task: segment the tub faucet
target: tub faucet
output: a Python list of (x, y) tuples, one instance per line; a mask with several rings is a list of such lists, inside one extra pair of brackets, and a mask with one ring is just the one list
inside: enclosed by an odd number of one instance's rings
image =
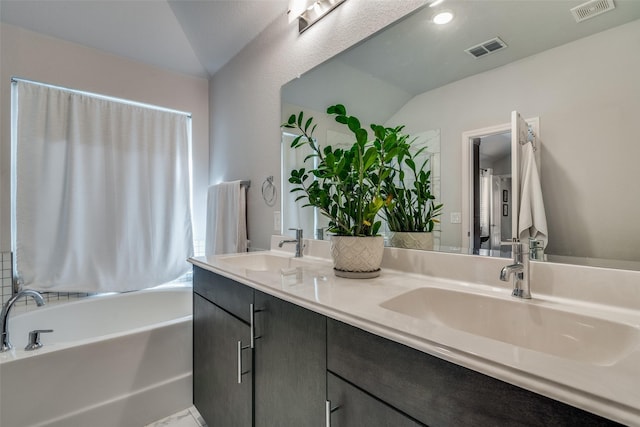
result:
[(32, 297), (38, 306), (43, 306), (45, 303), (44, 299), (41, 294), (33, 290), (23, 290), (11, 297), (3, 307), (0, 315), (1, 333), (1, 343), (0, 352), (6, 352), (12, 348), (9, 337), (8, 320), (10, 312), (16, 301), (22, 297)]
[(508, 282), (513, 275), (513, 286), (512, 296), (524, 299), (531, 299), (529, 273), (529, 261), (528, 246), (524, 245), (515, 238), (513, 241), (508, 243), (513, 246), (512, 252), (513, 254), (513, 263), (502, 268), (500, 275), (500, 280), (503, 281)]
[(283, 245), (287, 243), (296, 243), (295, 252), (295, 257), (298, 258), (302, 257), (303, 241), (302, 242), (303, 236), (303, 230), (301, 229), (291, 228), (290, 230), (296, 231), (296, 238), (291, 240), (283, 240), (278, 243), (278, 247), (282, 248)]

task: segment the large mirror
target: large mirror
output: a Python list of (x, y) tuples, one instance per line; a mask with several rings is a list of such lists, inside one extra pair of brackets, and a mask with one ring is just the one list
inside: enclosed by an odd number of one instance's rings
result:
[[(402, 124), (409, 135), (434, 132), (438, 141), (434, 144), (437, 195), (444, 208), (438, 233), (438, 249), (468, 252), (469, 235), (462, 236), (470, 214), (463, 197), (465, 132), (509, 123), (511, 111), (517, 110), (525, 117), (538, 118), (540, 147), (536, 153), (548, 227), (548, 245), (545, 250), (548, 260), (640, 270), (640, 192), (635, 188), (640, 179), (640, 139), (634, 125), (640, 114), (640, 1), (614, 0), (612, 11), (585, 7), (578, 15), (570, 11), (585, 2), (569, 0), (557, 1), (447, 0), (435, 7), (426, 6), (282, 87), (283, 118), (303, 110), (320, 121), (316, 137), (338, 142), (344, 132), (323, 113), (330, 104), (342, 103), (364, 122), (394, 126)], [(304, 227), (306, 237), (316, 236), (320, 221), (310, 208), (296, 207), (285, 182), (298, 154), (292, 154), (283, 134), (283, 227)], [(433, 15), (444, 8), (455, 14), (449, 25), (435, 25)], [(469, 52), (483, 45), (486, 53), (476, 57)]]

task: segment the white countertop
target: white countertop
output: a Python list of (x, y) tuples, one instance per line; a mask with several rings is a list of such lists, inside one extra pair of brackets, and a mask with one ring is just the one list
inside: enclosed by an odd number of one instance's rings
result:
[[(304, 257), (305, 266), (279, 271), (254, 271), (224, 262), (228, 255), (191, 258), (193, 264), (289, 302), (448, 361), (628, 425), (640, 425), (640, 346), (636, 342), (614, 359), (595, 363), (580, 357), (571, 360), (458, 330), (440, 323), (416, 318), (381, 307), (381, 303), (408, 291), (423, 287), (441, 288), (500, 298), (511, 299), (509, 285), (492, 283), (477, 284), (469, 281), (412, 273), (383, 266), (382, 274), (376, 279), (342, 279), (334, 276), (330, 260), (313, 256)], [(579, 300), (563, 298), (561, 292), (539, 293), (554, 288), (549, 282), (547, 269), (557, 267), (545, 265), (536, 267), (532, 264), (532, 276), (547, 279), (546, 283), (538, 287), (532, 277), (533, 299), (515, 302), (563, 309), (629, 325), (640, 333), (640, 312), (635, 305), (622, 307), (591, 301), (584, 297)], [(440, 265), (452, 263), (458, 275), (462, 269), (481, 277), (487, 268), (498, 276), (497, 265), (506, 265), (509, 260), (447, 254), (426, 253), (419, 255), (394, 249), (385, 253), (385, 259), (419, 256), (431, 261), (436, 257)], [(624, 289), (615, 295), (636, 296), (636, 276), (622, 278)], [(610, 277), (601, 269), (593, 269), (583, 274), (595, 277)], [(289, 257), (289, 252), (271, 250), (271, 254)], [(566, 277), (561, 270), (554, 271), (558, 277)], [(600, 297), (597, 290), (587, 294)], [(400, 266), (402, 262), (385, 262)], [(424, 265), (415, 271), (425, 270)]]

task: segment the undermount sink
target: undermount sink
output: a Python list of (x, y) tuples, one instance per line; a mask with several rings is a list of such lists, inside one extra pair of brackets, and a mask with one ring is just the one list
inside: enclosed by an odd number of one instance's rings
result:
[(612, 364), (633, 349), (638, 343), (638, 330), (632, 326), (625, 324), (553, 308), (525, 301), (503, 297), (495, 297), (445, 289), (424, 287), (410, 291), (380, 304), (384, 308), (419, 319), (426, 320), (468, 333), (481, 336), (536, 351), (576, 361), (604, 365)]
[(238, 267), (254, 271), (273, 271), (278, 272), (282, 270), (307, 265), (308, 263), (299, 258), (281, 256), (262, 252), (257, 252), (253, 253), (233, 255), (219, 259), (221, 262)]

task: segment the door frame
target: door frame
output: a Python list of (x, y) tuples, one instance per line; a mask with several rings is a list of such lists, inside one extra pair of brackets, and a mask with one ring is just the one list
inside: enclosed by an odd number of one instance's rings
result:
[[(500, 124), (462, 132), (462, 135), (462, 198), (462, 213), (461, 248), (471, 249), (472, 245), (472, 237), (470, 234), (473, 229), (473, 216), (470, 211), (473, 205), (473, 176), (472, 172), (473, 148), (472, 138), (480, 138), (512, 131), (511, 122)], [(536, 163), (540, 165), (540, 153), (541, 145), (540, 140), (539, 117), (535, 117), (524, 119), (536, 135)], [(513, 227), (513, 222), (517, 220), (517, 215), (514, 214), (512, 218), (512, 229)]]

